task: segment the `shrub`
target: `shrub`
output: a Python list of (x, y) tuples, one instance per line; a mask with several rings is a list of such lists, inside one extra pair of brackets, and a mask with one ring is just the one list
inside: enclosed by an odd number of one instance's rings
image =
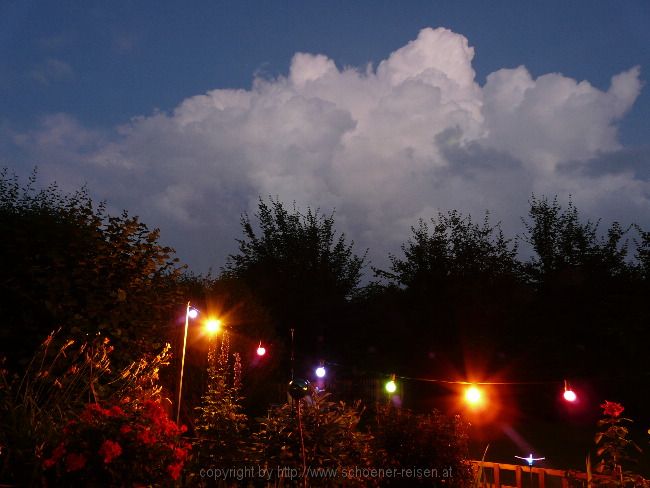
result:
[(650, 483), (641, 476), (625, 468), (636, 461), (631, 452), (641, 452), (639, 446), (629, 438), (629, 426), (633, 420), (621, 416), (625, 408), (619, 403), (606, 401), (600, 406), (603, 410), (603, 418), (599, 420), (597, 425), (602, 429), (596, 434), (595, 439), (599, 461), (596, 466), (596, 473), (612, 476), (611, 480), (600, 481), (599, 486), (618, 487), (649, 487)]
[[(371, 436), (358, 430), (362, 410), (359, 403), (349, 406), (342, 402), (336, 403), (329, 400), (329, 395), (313, 392), (309, 399), (286, 404), (270, 410), (267, 418), (260, 420), (260, 430), (255, 436), (255, 443), (260, 461), (273, 481), (285, 477), (291, 473), (309, 477), (308, 482), (309, 486), (331, 486), (337, 482), (341, 482), (342, 468), (366, 468), (372, 466)], [(345, 486), (368, 486), (374, 480), (355, 476), (353, 471), (349, 471), (350, 475), (345, 477)], [(277, 472), (277, 467), (283, 467), (285, 472)], [(320, 472), (321, 476), (313, 476), (315, 472)], [(305, 467), (308, 471), (303, 473)]]
[(179, 478), (189, 451), (189, 444), (179, 437), (186, 430), (171, 421), (159, 402), (147, 399), (141, 406), (132, 404), (105, 406), (99, 403), (88, 404), (77, 420), (70, 420), (64, 428), (61, 440), (42, 463), (48, 477), (55, 481), (57, 486), (65, 485), (74, 486), (131, 486), (138, 484), (168, 485)]
[(241, 390), (241, 361), (238, 352), (232, 355), (233, 361), (231, 366), (229, 336), (224, 332), (218, 354), (216, 344), (210, 343), (208, 354), (208, 381), (207, 390), (202, 399), (202, 404), (196, 408), (198, 415), (195, 425), (195, 431), (198, 437), (195, 443), (196, 463), (201, 466), (232, 468), (248, 460), (247, 440), (249, 432), (247, 416), (242, 413), (240, 390)]
[[(113, 466), (142, 463), (144, 453), (136, 449), (138, 439), (131, 439), (139, 430), (121, 432), (121, 427), (132, 422), (151, 434), (151, 439), (141, 436), (140, 440), (151, 440), (153, 447), (165, 442), (168, 449), (187, 448), (178, 442), (175, 424), (170, 424), (160, 405), (162, 390), (158, 383), (159, 369), (169, 363), (169, 344), (156, 355), (145, 355), (121, 371), (113, 372), (110, 359), (113, 348), (108, 339), (99, 336), (87, 342), (59, 339), (62, 346), (55, 348), (55, 333), (48, 336), (22, 376), (11, 376), (6, 369), (0, 367), (0, 482), (10, 482), (25, 486), (38, 485), (43, 475), (56, 480), (56, 485), (75, 484), (92, 478), (96, 462), (107, 460), (99, 466), (119, 471)], [(174, 463), (159, 445), (163, 455), (160, 459), (176, 474), (183, 465), (180, 458)], [(100, 469), (102, 485), (108, 483), (113, 479)], [(156, 474), (160, 471), (149, 464)], [(144, 469), (143, 476), (152, 474)]]
[[(428, 475), (408, 479), (410, 485), (420, 484), (437, 486), (441, 484), (453, 487), (462, 487), (471, 485), (472, 474), (471, 467), (466, 461), (468, 457), (468, 424), (458, 416), (448, 417), (437, 411), (426, 414), (417, 414), (405, 409), (397, 408), (391, 405), (378, 405), (371, 426), (371, 431), (374, 437), (374, 449), (380, 459), (380, 465), (387, 468), (404, 469), (430, 470)], [(385, 479), (382, 483), (400, 485), (405, 479)]]

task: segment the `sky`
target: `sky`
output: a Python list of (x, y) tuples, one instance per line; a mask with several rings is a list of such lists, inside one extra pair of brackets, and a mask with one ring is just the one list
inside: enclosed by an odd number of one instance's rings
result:
[(555, 197), (565, 204), (571, 198), (585, 218), (636, 222), (650, 230), (650, 98), (646, 81), (650, 70), (650, 5), (647, 1), (608, 2), (604, 1), (322, 1), (57, 1), (3, 0), (0, 4), (0, 165), (24, 177), (37, 165), (42, 185), (54, 181), (67, 192), (85, 184), (95, 200), (105, 200), (113, 213), (125, 209), (161, 231), (161, 241), (176, 248), (178, 257), (195, 272), (218, 271), (241, 235), (240, 214), (253, 213), (261, 196), (335, 215), (336, 227), (378, 266), (385, 266), (389, 252), (397, 253), (417, 221), (454, 208), (481, 222), (486, 209), (510, 236), (520, 233), (531, 195)]

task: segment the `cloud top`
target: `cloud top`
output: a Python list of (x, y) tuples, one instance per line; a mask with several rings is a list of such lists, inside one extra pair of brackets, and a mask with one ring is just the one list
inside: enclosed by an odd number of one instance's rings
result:
[[(137, 117), (114, 130), (99, 132), (82, 128), (66, 115), (52, 115), (37, 130), (12, 136), (15, 144), (34, 154), (56, 156), (45, 162), (48, 174), (60, 180), (82, 178), (112, 204), (140, 214), (149, 224), (162, 227), (163, 235), (177, 248), (181, 257), (200, 270), (220, 265), (240, 234), (238, 223), (241, 212), (254, 210), (258, 196), (276, 196), (285, 201), (336, 212), (337, 225), (362, 247), (370, 247), (373, 260), (380, 263), (388, 250), (396, 250), (417, 218), (450, 208), (481, 215), (488, 208), (509, 229), (516, 230), (531, 193), (571, 195), (579, 208), (599, 216), (641, 221), (650, 209), (650, 186), (642, 171), (586, 171), (597, 160), (599, 168), (612, 168), (604, 161), (623, 150), (617, 136), (617, 123), (633, 105), (642, 88), (639, 66), (614, 76), (607, 92), (555, 72), (534, 78), (524, 66), (492, 72), (483, 87), (476, 82), (472, 62), (474, 51), (465, 37), (443, 28), (427, 29), (375, 66), (341, 68), (323, 54), (296, 53), (286, 77), (256, 80), (250, 90), (218, 89), (186, 99), (172, 112)], [(620, 201), (616, 208), (625, 215), (612, 215), (602, 202)], [(650, 162), (642, 157), (637, 164), (647, 166)]]

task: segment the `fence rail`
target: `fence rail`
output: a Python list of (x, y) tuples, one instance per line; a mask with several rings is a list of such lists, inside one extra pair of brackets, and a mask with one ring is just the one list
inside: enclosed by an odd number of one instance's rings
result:
[[(611, 477), (598, 474), (591, 474), (589, 479), (588, 473), (572, 470), (564, 470), (481, 461), (471, 461), (478, 478), (480, 488), (531, 488), (535, 487), (542, 488), (567, 488), (592, 486), (592, 481), (601, 480), (611, 480)], [(516, 484), (506, 484), (512, 482)]]

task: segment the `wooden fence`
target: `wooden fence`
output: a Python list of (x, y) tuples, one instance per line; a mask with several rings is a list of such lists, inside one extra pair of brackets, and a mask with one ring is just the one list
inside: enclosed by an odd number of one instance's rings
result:
[[(483, 488), (563, 488), (586, 487), (590, 486), (587, 473), (573, 470), (562, 470), (491, 462), (471, 461), (479, 480), (478, 487)], [(610, 479), (611, 477), (598, 474), (591, 474), (592, 481)]]

